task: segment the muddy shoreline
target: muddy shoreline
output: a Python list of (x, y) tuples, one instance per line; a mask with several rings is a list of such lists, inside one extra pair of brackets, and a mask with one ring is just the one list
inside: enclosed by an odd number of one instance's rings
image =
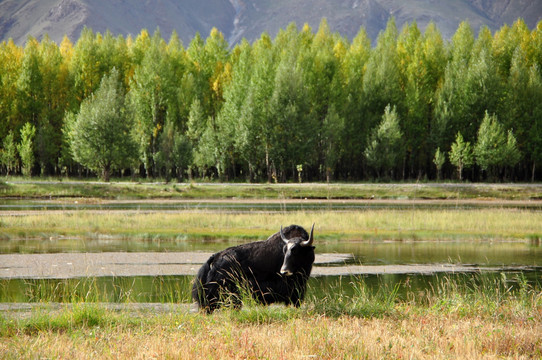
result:
[[(135, 252), (106, 252), (102, 253), (66, 253), (44, 254), (0, 254), (0, 278), (9, 279), (58, 279), (112, 276), (116, 277), (139, 276), (171, 276), (178, 275), (193, 276), (211, 254), (207, 252), (167, 252), (163, 253)], [(372, 265), (351, 264), (352, 255), (348, 254), (328, 253), (330, 254), (317, 254), (311, 276), (325, 276), (379, 274), (424, 274), (466, 272), (480, 271), (479, 267), (471, 265), (443, 264)]]

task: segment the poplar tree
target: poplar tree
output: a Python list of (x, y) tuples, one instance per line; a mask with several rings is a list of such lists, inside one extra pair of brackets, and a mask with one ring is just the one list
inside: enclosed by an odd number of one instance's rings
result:
[(395, 105), (392, 109), (389, 104), (385, 109), (382, 119), (379, 125), (373, 129), (369, 138), (367, 146), (364, 153), (368, 165), (376, 171), (378, 177), (380, 178), (382, 174), (390, 174), (393, 179), (394, 174), (394, 170), (403, 156), (403, 134), (399, 125), (399, 120)]
[(512, 166), (516, 165), (520, 158), (520, 153), (518, 149), (516, 140), (511, 130), (506, 132), (502, 125), (498, 122), (497, 117), (486, 112), (479, 129), (477, 141), (474, 147), (474, 154), (476, 159), (476, 163), (484, 170), (490, 172), (493, 176), (497, 175), (499, 170), (507, 166)]
[(303, 164), (311, 157), (314, 146), (315, 133), (307, 121), (308, 106), (306, 90), (303, 81), (301, 72), (296, 65), (296, 60), (292, 54), (287, 53), (280, 62), (275, 75), (273, 92), (270, 102), (270, 122), (264, 125), (270, 130), (263, 130), (270, 134), (269, 143), (269, 156), (272, 169), (271, 173), (280, 181), (286, 180), (287, 173), (295, 174), (296, 170), (296, 165)]
[(451, 149), (449, 153), (449, 158), (451, 163), (456, 167), (458, 175), (459, 180), (463, 180), (463, 170), (472, 166), (474, 162), (473, 150), (470, 142), (465, 142), (460, 132), (458, 132), (456, 138), (455, 142), (451, 145)]
[(123, 169), (130, 166), (136, 157), (136, 144), (131, 136), (132, 124), (126, 110), (124, 91), (121, 84), (118, 71), (114, 68), (109, 75), (104, 76), (98, 90), (81, 104), (81, 108), (76, 117), (67, 117), (74, 120), (67, 124), (67, 134), (74, 160), (94, 171), (98, 172), (104, 181), (109, 181), (112, 171)]
[(468, 106), (470, 102), (469, 96), (471, 96), (467, 89), (467, 75), (470, 64), (474, 42), (474, 34), (472, 28), (468, 22), (462, 22), (453, 36), (449, 49), (450, 55), (445, 67), (444, 74), (443, 83), (438, 89), (435, 95), (436, 104), (434, 110), (433, 120), (431, 124), (431, 138), (434, 147), (449, 148), (453, 140), (454, 134), (461, 132), (468, 139), (474, 139), (475, 134), (465, 131), (464, 127), (471, 122), (471, 111)]
[(34, 164), (34, 147), (33, 143), (36, 130), (35, 126), (28, 122), (21, 128), (21, 138), (20, 142), (17, 146), (18, 153), (21, 160), (22, 172), (24, 176), (30, 176), (32, 172), (32, 168)]
[(391, 18), (388, 22), (386, 29), (379, 35), (376, 47), (371, 51), (363, 78), (363, 92), (364, 100), (367, 105), (365, 109), (365, 116), (368, 128), (372, 128), (377, 124), (382, 115), (382, 111), (387, 105), (392, 104), (401, 111), (403, 104), (403, 94), (401, 90), (401, 82), (399, 68), (399, 60), (396, 49), (397, 45), (397, 31), (395, 19)]
[[(134, 135), (139, 145), (139, 157), (145, 168), (147, 177), (153, 177), (157, 175), (156, 158), (159, 151), (159, 138), (165, 126), (167, 117), (177, 113), (176, 109), (178, 100), (172, 63), (166, 50), (166, 44), (157, 30), (152, 38), (149, 46), (144, 54), (140, 64), (135, 69), (134, 75), (130, 84), (129, 103), (135, 119), (134, 128)], [(175, 122), (175, 118), (170, 120)]]
[(529, 113), (531, 116), (532, 121), (528, 132), (525, 147), (527, 155), (530, 159), (531, 165), (531, 181), (535, 181), (535, 176), (536, 166), (542, 163), (542, 75), (540, 72), (540, 68), (536, 65), (532, 65), (529, 72), (529, 79), (528, 86), (530, 90), (529, 97), (533, 103)]
[(361, 28), (344, 55), (344, 59), (341, 65), (341, 69), (344, 79), (344, 105), (336, 110), (339, 111), (344, 119), (344, 130), (342, 138), (343, 152), (338, 164), (344, 175), (359, 178), (362, 173), (362, 163), (359, 159), (365, 148), (366, 141), (366, 137), (360, 135), (368, 133), (370, 129), (366, 114), (367, 100), (364, 95), (362, 86), (367, 62), (371, 51), (371, 41), (368, 37), (365, 29)]
[(239, 166), (239, 149), (237, 139), (239, 137), (240, 123), (242, 116), (242, 107), (249, 89), (252, 70), (252, 48), (246, 40), (235, 48), (234, 52), (238, 54), (238, 59), (233, 65), (231, 79), (224, 87), (223, 93), (224, 103), (217, 116), (215, 124), (216, 128), (214, 134), (206, 138), (212, 142), (203, 146), (211, 146), (216, 149), (216, 164), (220, 176), (229, 175), (235, 178), (237, 170), (236, 167)]
[(446, 160), (446, 157), (444, 152), (440, 151), (440, 147), (439, 149), (438, 147), (433, 158), (433, 162), (436, 167), (437, 173), (437, 180), (441, 180), (441, 175), (442, 167), (443, 167)]
[(14, 140), (14, 136), (13, 131), (10, 131), (8, 135), (4, 139), (2, 145), (2, 149), (0, 152), (0, 162), (6, 169), (6, 175), (10, 175), (14, 171), (17, 164), (17, 148)]
[(16, 117), (13, 104), (17, 103), (17, 82), (22, 63), (23, 53), (23, 49), (15, 44), (11, 38), (6, 42), (0, 43), (0, 138), (4, 138), (11, 130), (16, 138), (20, 128), (23, 124), (22, 120)]
[(35, 38), (29, 36), (25, 48), (20, 71), (16, 82), (17, 92), (16, 100), (14, 105), (17, 117), (20, 123), (30, 122), (35, 128), (39, 123), (44, 105), (43, 79), (44, 75), (41, 70), (41, 58), (39, 52), (39, 44)]
[(257, 180), (258, 173), (268, 175), (270, 166), (269, 161), (269, 150), (271, 146), (270, 139), (271, 141), (270, 129), (267, 125), (271, 124), (270, 111), (270, 103), (274, 87), (275, 70), (274, 53), (272, 46), (272, 42), (268, 35), (264, 34), (253, 46), (253, 57), (254, 61), (252, 74), (245, 98), (242, 105), (236, 139), (236, 145), (239, 151), (241, 157), (247, 164), (249, 181), (253, 181)]
[(430, 169), (427, 168), (432, 150), (430, 139), (431, 120), (434, 108), (434, 95), (442, 79), (445, 66), (445, 51), (442, 38), (433, 22), (429, 24), (423, 36), (414, 21), (411, 25), (406, 25), (400, 35), (398, 41), (397, 49), (400, 65), (402, 86), (405, 94), (405, 108), (401, 123), (405, 138), (406, 164), (410, 176), (419, 176)]

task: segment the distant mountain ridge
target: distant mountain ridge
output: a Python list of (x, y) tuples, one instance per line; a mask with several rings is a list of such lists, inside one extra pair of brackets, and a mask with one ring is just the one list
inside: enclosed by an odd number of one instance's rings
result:
[(379, 32), (384, 29), (389, 17), (394, 16), (399, 29), (406, 22), (416, 21), (422, 30), (432, 21), (436, 24), (445, 39), (449, 39), (455, 32), (460, 21), (468, 20), (476, 31), (484, 24), (494, 31), (506, 23), (510, 25), (518, 18), (523, 18), (531, 29), (542, 19), (542, 1), (538, 0), (242, 0), (141, 0), (137, 1), (123, 0), (0, 0), (0, 42), (11, 38), (19, 45), (23, 45), (29, 35), (40, 39), (45, 34), (59, 44), (65, 34), (74, 42), (78, 39), (82, 29), (86, 26), (97, 32), (111, 31), (114, 35), (135, 36), (144, 28), (152, 32), (158, 27), (166, 39), (174, 29), (184, 43), (188, 44), (197, 31), (205, 38), (214, 26), (223, 33), (230, 44), (234, 44), (245, 38), (251, 42), (267, 31), (273, 38), (280, 28), (284, 29), (289, 23), (294, 22), (300, 27), (307, 23), (316, 30), (322, 18), (326, 18), (331, 29), (351, 39), (364, 27), (374, 42)]

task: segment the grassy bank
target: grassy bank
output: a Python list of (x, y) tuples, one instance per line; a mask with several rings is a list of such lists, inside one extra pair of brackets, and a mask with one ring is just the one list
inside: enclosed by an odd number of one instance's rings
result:
[(299, 184), (265, 184), (171, 183), (156, 182), (152, 183), (123, 181), (109, 183), (65, 180), (37, 181), (27, 181), (9, 178), (0, 183), (0, 198), (39, 198), (52, 199), (73, 198), (100, 199), (254, 199), (410, 199), (471, 199), (538, 200), (542, 199), (542, 184), (482, 184), (446, 183), (363, 184), (329, 184), (321, 183)]
[(29, 315), (0, 315), (0, 351), (5, 359), (44, 358), (174, 358), (188, 359), (199, 358), (267, 359), (342, 358), (350, 359), (369, 358), (425, 358), (429, 359), (450, 358), (539, 358), (542, 354), (542, 295), (539, 290), (522, 283), (514, 292), (502, 281), (478, 285), (445, 281), (437, 288), (399, 300), (391, 288), (376, 293), (368, 292), (362, 281), (352, 285), (358, 290), (354, 296), (347, 296), (338, 291), (321, 300), (309, 297), (300, 309), (280, 306), (264, 307), (249, 304), (240, 311), (225, 309), (210, 316), (188, 313), (185, 309), (157, 313), (151, 310), (112, 310), (105, 305), (83, 302), (77, 302), (53, 312), (39, 306)]
[(129, 239), (156, 239), (165, 238), (178, 240), (211, 239), (231, 240), (264, 239), (283, 225), (295, 223), (306, 227), (315, 222), (318, 236), (320, 240), (381, 239), (406, 240), (430, 239), (435, 240), (529, 240), (538, 241), (542, 236), (542, 212), (494, 208), (490, 209), (460, 210), (416, 210), (376, 210), (336, 212), (332, 211), (262, 212), (229, 213), (192, 211), (171, 213), (157, 212), (150, 213), (134, 211), (96, 213), (88, 211), (66, 212), (45, 212), (24, 216), (5, 216), (0, 218), (1, 238), (5, 239), (18, 238), (38, 238), (47, 239), (58, 236), (95, 238), (104, 235), (122, 237)]

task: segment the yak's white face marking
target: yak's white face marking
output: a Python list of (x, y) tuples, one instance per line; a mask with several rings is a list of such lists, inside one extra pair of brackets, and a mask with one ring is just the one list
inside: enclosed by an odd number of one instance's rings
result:
[(283, 264), (280, 271), (281, 275), (290, 276), (294, 274), (287, 268), (287, 260), (288, 258), (291, 254), (292, 249), (297, 245), (295, 242), (288, 242), (286, 245), (285, 252), (285, 256)]
[(280, 275), (291, 276), (295, 270), (291, 268), (296, 261), (296, 257), (295, 253), (298, 253), (299, 249), (298, 247), (309, 247), (313, 249), (312, 245), (313, 241), (313, 236), (314, 224), (313, 224), (308, 240), (303, 240), (302, 238), (298, 237), (290, 239), (287, 239), (284, 234), (281, 225), (280, 234), (281, 238), (285, 245), (284, 250), (284, 259), (283, 264), (280, 270)]

